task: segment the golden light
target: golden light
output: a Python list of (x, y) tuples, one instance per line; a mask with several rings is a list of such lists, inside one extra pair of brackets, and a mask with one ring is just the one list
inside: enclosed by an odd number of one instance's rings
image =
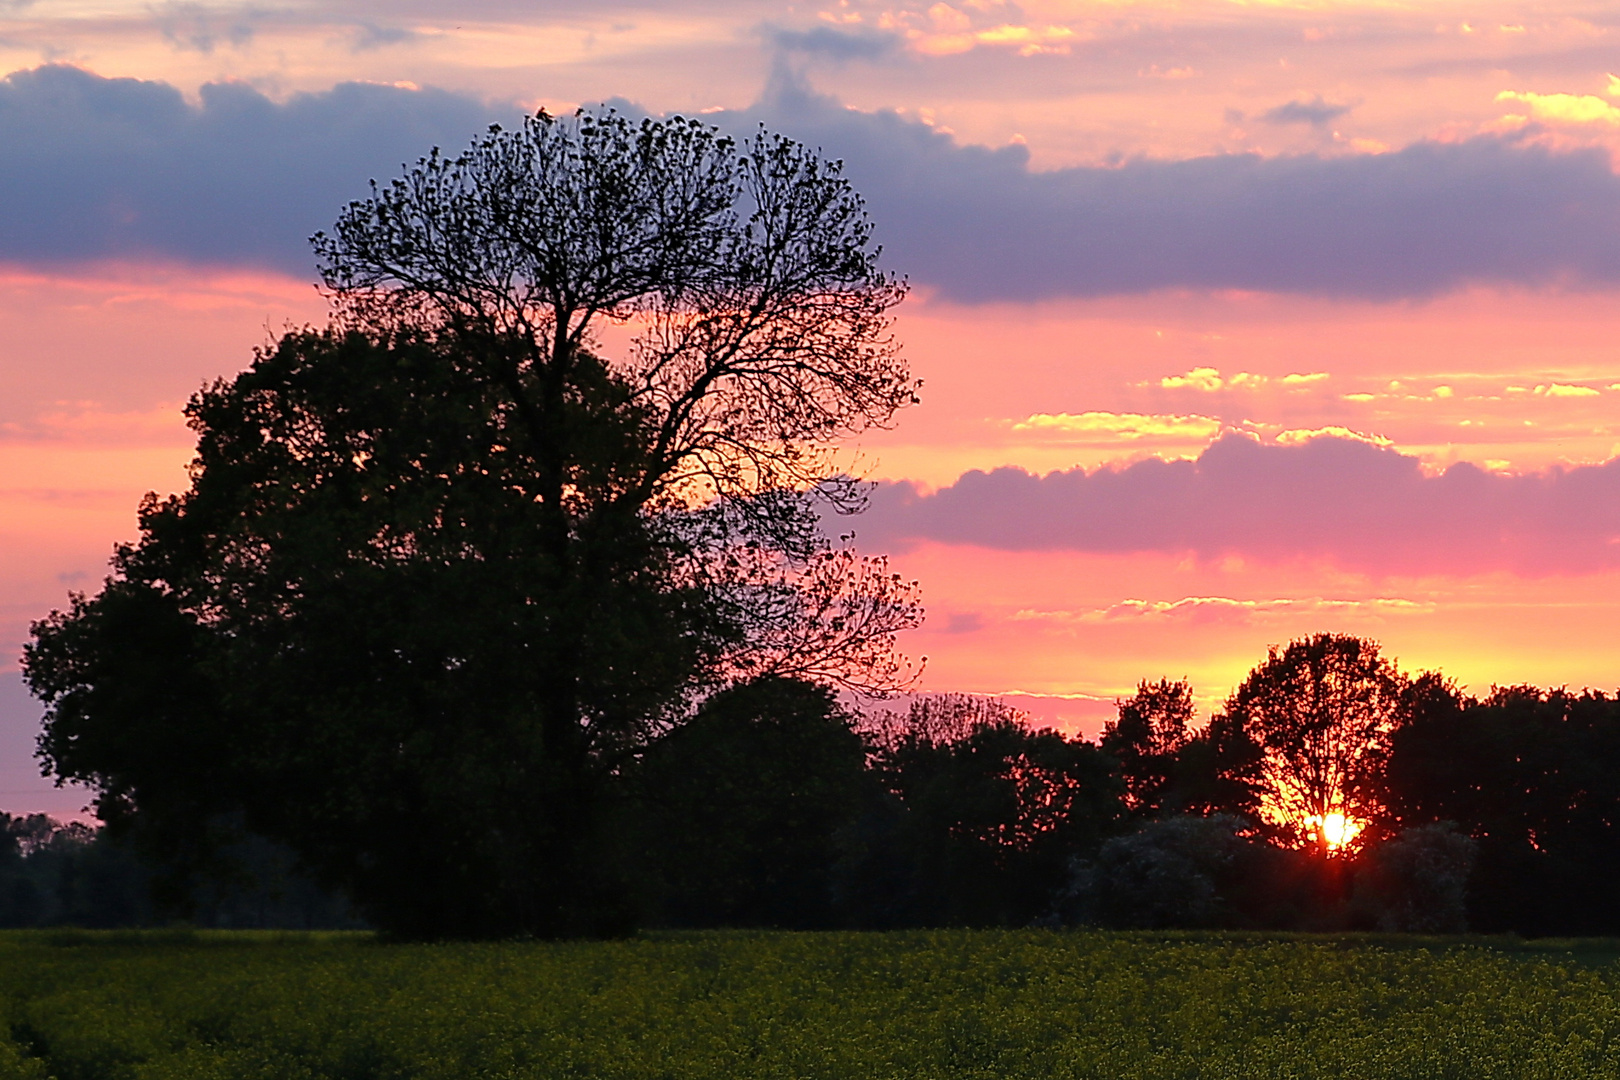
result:
[(1331, 812), (1324, 815), (1310, 815), (1305, 820), (1306, 826), (1318, 837), (1322, 845), (1330, 850), (1340, 850), (1350, 845), (1365, 827), (1365, 823), (1347, 817), (1343, 813)]

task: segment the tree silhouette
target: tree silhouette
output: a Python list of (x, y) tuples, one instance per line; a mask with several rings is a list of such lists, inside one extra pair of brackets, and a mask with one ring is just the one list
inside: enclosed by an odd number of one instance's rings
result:
[(642, 861), (649, 869), (651, 898), (663, 920), (674, 925), (824, 928), (839, 923), (833, 871), (842, 853), (843, 835), (878, 794), (876, 781), (865, 769), (865, 748), (830, 689), (787, 678), (767, 677), (732, 687), (707, 699), (694, 718), (651, 744), (635, 769), (634, 786), (643, 839)]
[(1414, 680), (1413, 707), (1393, 736), (1386, 777), (1387, 831), (1409, 832), (1437, 823), (1452, 823), (1478, 841), (1478, 860), (1470, 882), (1469, 915), (1476, 929), (1543, 935), (1613, 934), (1620, 921), (1620, 699), (1598, 691), (1545, 690), (1526, 686), (1495, 687), (1483, 701), (1467, 697), (1443, 680), (1432, 676)]
[(1119, 762), (1128, 806), (1135, 812), (1150, 815), (1161, 810), (1179, 771), (1177, 765), (1181, 752), (1194, 735), (1189, 729), (1194, 713), (1191, 685), (1185, 680), (1173, 682), (1162, 678), (1156, 684), (1142, 680), (1132, 698), (1117, 703), (1117, 718), (1106, 725), (1098, 745)]
[(877, 774), (900, 801), (903, 813), (897, 827), (904, 840), (890, 857), (909, 863), (914, 883), (913, 919), (924, 924), (967, 925), (1025, 924), (1043, 913), (1066, 878), (1071, 857), (1089, 853), (1117, 827), (1122, 808), (1119, 782), (1108, 759), (1094, 744), (1047, 729), (1031, 729), (1000, 701), (949, 695), (910, 713), (910, 725), (893, 741), (880, 745), (873, 761)]
[(348, 209), (315, 243), (336, 316), (329, 330), (289, 332), (237, 379), (205, 388), (186, 410), (200, 439), (189, 492), (142, 504), (140, 542), (120, 549), (106, 589), (37, 624), (25, 672), (49, 710), (41, 751), (58, 777), (94, 783), (104, 817), (135, 820), (172, 863), (203, 857), (238, 825), (287, 845), (325, 882), (344, 887), (378, 926), (411, 936), (611, 932), (628, 924), (614, 802), (625, 763), (709, 689), (748, 675), (779, 674), (884, 690), (906, 682), (893, 637), (920, 618), (912, 584), (823, 540), (818, 510), (859, 510), (863, 489), (839, 467), (835, 445), (916, 399), (886, 316), (906, 287), (879, 269), (869, 221), (837, 164), (763, 130), (741, 144), (694, 120), (632, 121), (606, 111), (531, 118), (519, 131), (492, 130), (461, 156), (434, 154)]
[(1370, 640), (1336, 634), (1321, 634), (1269, 649), (1266, 661), (1253, 670), (1225, 705), (1225, 723), (1240, 729), (1261, 749), (1262, 809), (1286, 836), (1328, 847), (1342, 843), (1347, 836), (1335, 836), (1336, 827), (1348, 822), (1352, 830), (1379, 811), (1380, 778), (1390, 734), (1401, 717), (1408, 682)]
[(858, 729), (876, 751), (883, 753), (895, 752), (903, 745), (940, 746), (962, 742), (978, 731), (1002, 725), (1029, 727), (1030, 716), (1001, 699), (962, 693), (944, 693), (912, 696), (905, 710), (875, 709), (862, 716), (858, 723)]

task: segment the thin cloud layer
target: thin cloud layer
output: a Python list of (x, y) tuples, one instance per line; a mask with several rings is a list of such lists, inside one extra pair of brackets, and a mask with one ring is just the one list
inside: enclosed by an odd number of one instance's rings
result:
[(1320, 127), (1349, 113), (1353, 106), (1328, 102), (1319, 94), (1309, 101), (1290, 101), (1262, 113), (1260, 119), (1269, 123), (1286, 124), (1306, 124)]
[[(811, 93), (781, 73), (762, 102), (748, 112), (712, 114), (717, 123), (743, 132), (759, 121), (846, 159), (851, 177), (868, 198), (893, 266), (957, 302), (1018, 301), (1131, 293), (1171, 288), (1256, 290), (1381, 299), (1431, 295), (1474, 283), (1526, 285), (1607, 283), (1620, 279), (1620, 182), (1598, 149), (1559, 153), (1503, 135), (1452, 143), (1420, 142), (1395, 153), (1333, 157), (1230, 155), (1035, 172), (1024, 147), (966, 147), (944, 132), (891, 112), (863, 113)], [(517, 116), (465, 97), (439, 91), (351, 83), (277, 104), (244, 84), (211, 84), (191, 106), (168, 84), (102, 77), (54, 65), (0, 79), (0, 259), (33, 264), (134, 257), (273, 267), (303, 276), (311, 272), (306, 240), (374, 178), (386, 179), (434, 145), (458, 150), (489, 122)]]
[(1351, 569), (1377, 574), (1578, 573), (1620, 567), (1620, 462), (1515, 476), (1493, 474), (1466, 463), (1429, 476), (1415, 457), (1359, 440), (1326, 436), (1291, 445), (1265, 444), (1234, 433), (1212, 443), (1196, 461), (1145, 460), (1120, 469), (1075, 470), (1038, 477), (1015, 468), (968, 472), (950, 486), (925, 495), (909, 482), (880, 486), (858, 528), (862, 544), (881, 550), (926, 540), (1007, 550), (1191, 553), (1209, 561), (1232, 555), (1268, 561), (1323, 557)]

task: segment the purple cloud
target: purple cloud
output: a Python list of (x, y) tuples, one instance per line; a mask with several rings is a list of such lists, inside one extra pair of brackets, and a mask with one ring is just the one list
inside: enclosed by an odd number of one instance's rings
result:
[(1307, 101), (1293, 100), (1261, 113), (1260, 120), (1276, 124), (1304, 124), (1321, 127), (1350, 112), (1355, 106), (1328, 102), (1318, 93), (1313, 99)]
[[(895, 113), (851, 111), (780, 73), (758, 106), (712, 117), (739, 132), (761, 121), (846, 160), (850, 177), (867, 197), (893, 267), (959, 301), (1020, 301), (1185, 287), (1390, 298), (1432, 295), (1473, 283), (1590, 285), (1620, 282), (1620, 183), (1601, 150), (1557, 152), (1510, 138), (1482, 137), (1459, 143), (1422, 142), (1384, 155), (1262, 157), (1234, 155), (1035, 172), (1024, 147), (976, 148)], [(192, 106), (169, 84), (103, 77), (53, 65), (0, 80), (0, 259), (39, 264), (124, 256), (273, 267), (303, 276), (312, 272), (306, 237), (329, 224), (341, 206), (436, 145), (454, 152), (492, 121), (512, 122), (519, 113), (450, 93), (351, 83), (277, 103), (240, 84), (209, 84)], [(827, 32), (779, 40), (778, 47), (856, 55), (883, 42)]]
[(1481, 137), (1460, 143), (1420, 142), (1388, 154), (1335, 156), (1216, 155), (1179, 161), (1137, 160), (1118, 166), (1031, 171), (1027, 148), (959, 146), (950, 136), (892, 113), (854, 112), (779, 75), (762, 104), (748, 114), (845, 159), (852, 179), (868, 199), (896, 266), (958, 301), (1012, 301), (1131, 293), (1166, 288), (1242, 289), (1381, 299), (1429, 296), (1471, 284), (1611, 283), (1620, 280), (1620, 183), (1602, 149), (1556, 153), (1513, 137)]
[(439, 91), (417, 91), (367, 84), (343, 84), (320, 94), (299, 94), (279, 104), (243, 84), (206, 84), (195, 107), (168, 83), (105, 78), (71, 67), (49, 66), (0, 78), (0, 259), (49, 264), (113, 257), (153, 257), (205, 263), (265, 266), (311, 276), (314, 266), (306, 238), (329, 225), (342, 205), (365, 194), (369, 178), (387, 179), (436, 145), (459, 151), (492, 120), (511, 120), (517, 110), (496, 113), (472, 99)]
[(1040, 478), (1015, 468), (968, 472), (948, 487), (924, 496), (910, 482), (880, 485), (857, 531), (863, 546), (898, 549), (922, 540), (1013, 550), (1192, 553), (1207, 560), (1233, 554), (1268, 561), (1322, 556), (1347, 567), (1379, 574), (1457, 574), (1504, 570), (1526, 574), (1575, 573), (1620, 567), (1620, 461), (1516, 476), (1493, 475), (1465, 462), (1429, 476), (1415, 457), (1355, 440), (1322, 436), (1294, 446), (1264, 445), (1242, 435), (1229, 435), (1212, 444), (1196, 461), (1145, 460), (1125, 467), (1055, 472)]

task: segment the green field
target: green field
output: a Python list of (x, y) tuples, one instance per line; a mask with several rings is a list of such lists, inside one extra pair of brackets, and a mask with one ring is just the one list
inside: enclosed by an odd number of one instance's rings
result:
[(1620, 1077), (1620, 943), (1519, 943), (1485, 940), (967, 931), (879, 934), (694, 934), (605, 943), (384, 945), (360, 935), (184, 934), (8, 932), (0, 937), (6, 1043), (0, 1045), (0, 1077), (117, 1080), (121, 1078), (401, 1078), (1076, 1077), (1119, 1078), (1288, 1077), (1356, 1078)]

